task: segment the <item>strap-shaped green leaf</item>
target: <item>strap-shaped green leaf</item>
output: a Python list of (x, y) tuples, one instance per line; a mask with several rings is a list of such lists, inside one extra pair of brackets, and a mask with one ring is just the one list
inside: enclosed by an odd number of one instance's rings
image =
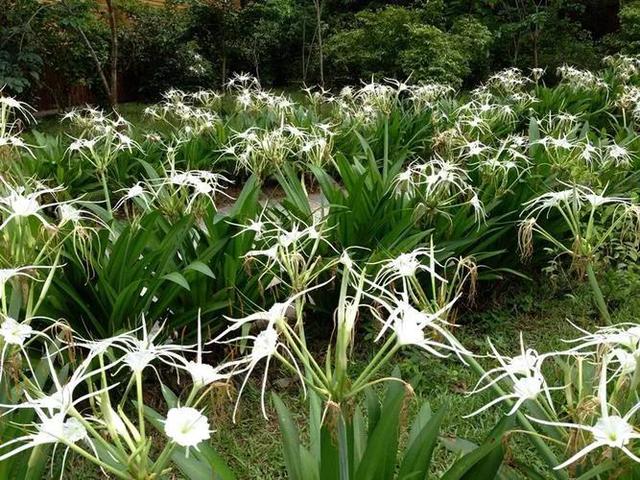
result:
[[(447, 405), (444, 405), (428, 420), (409, 443), (397, 476), (397, 480), (423, 480), (427, 478), (434, 449), (438, 442), (440, 427), (447, 410)], [(421, 421), (420, 413), (415, 421)]]
[(277, 412), (282, 440), (282, 446), (288, 478), (292, 480), (304, 480), (301, 450), (302, 450), (298, 430), (290, 412), (277, 394), (273, 393), (272, 396), (275, 408)]

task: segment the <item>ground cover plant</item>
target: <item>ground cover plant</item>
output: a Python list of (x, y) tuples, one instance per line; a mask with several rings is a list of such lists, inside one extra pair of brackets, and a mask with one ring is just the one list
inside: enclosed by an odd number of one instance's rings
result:
[[(64, 114), (61, 135), (40, 132), (28, 105), (7, 95), (0, 96), (0, 478), (73, 477), (77, 465), (98, 478), (252, 478), (262, 474), (243, 463), (243, 442), (251, 442), (241, 423), (248, 417), (276, 429), (281, 458), (270, 471), (292, 479), (634, 478), (640, 468), (637, 442), (640, 332), (632, 302), (640, 225), (639, 172), (640, 59), (621, 55), (605, 58), (600, 71), (559, 68), (560, 83), (547, 86), (545, 71), (502, 70), (471, 92), (457, 92), (447, 85), (386, 80), (330, 91), (312, 87), (297, 95), (269, 92), (251, 75), (235, 74), (221, 91), (167, 91), (162, 102), (144, 108), (145, 121), (134, 125), (118, 113), (83, 107)], [(562, 323), (542, 352), (514, 328), (502, 337), (485, 328), (486, 340), (468, 333), (499, 310), (487, 298), (531, 282), (563, 288), (583, 313), (555, 314), (548, 322)], [(444, 377), (461, 371), (465, 387), (443, 403), (424, 382), (441, 370)], [(471, 440), (447, 425), (463, 420), (476, 429)]]

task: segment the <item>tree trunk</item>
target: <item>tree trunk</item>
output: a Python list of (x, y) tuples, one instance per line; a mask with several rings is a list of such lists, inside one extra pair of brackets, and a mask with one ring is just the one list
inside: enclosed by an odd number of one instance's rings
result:
[[(227, 63), (226, 40), (225, 29), (223, 26), (221, 33), (221, 87), (225, 86), (227, 79)], [(223, 24), (224, 26), (224, 21)]]
[(302, 63), (302, 74), (303, 84), (306, 85), (306, 71), (305, 54), (306, 32), (306, 14), (303, 18), (302, 33), (302, 57), (301, 55)]
[(116, 17), (116, 13), (113, 4), (113, 0), (106, 0), (107, 10), (108, 8), (109, 24), (111, 35), (111, 48), (110, 75), (111, 79), (109, 101), (111, 107), (116, 109), (118, 102), (118, 41)]
[(314, 0), (314, 3), (316, 11), (317, 30), (318, 36), (319, 60), (320, 83), (324, 88), (324, 79), (323, 50), (322, 27), (321, 21), (322, 11), (322, 0)]
[(84, 32), (79, 26), (77, 29), (84, 41), (96, 66), (96, 69), (106, 94), (108, 98), (111, 98), (111, 89), (99, 59), (88, 38)]

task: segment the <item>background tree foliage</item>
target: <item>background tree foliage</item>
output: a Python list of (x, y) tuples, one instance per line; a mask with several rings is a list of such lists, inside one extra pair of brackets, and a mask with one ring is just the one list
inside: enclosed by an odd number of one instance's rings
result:
[[(324, 82), (333, 87), (363, 79), (389, 77), (442, 82), (458, 87), (478, 82), (490, 72), (509, 66), (524, 68), (542, 67), (552, 72), (563, 63), (593, 68), (604, 54), (616, 52), (640, 53), (640, 1), (620, 3), (615, 0), (400, 0), (389, 2), (377, 0), (168, 0), (164, 8), (151, 7), (134, 0), (112, 0), (117, 19), (118, 71), (133, 98), (154, 99), (170, 86), (187, 89), (219, 86), (233, 71), (246, 71), (258, 76), (263, 84), (283, 86)], [(51, 91), (63, 106), (70, 84), (88, 84), (102, 98), (100, 70), (110, 71), (113, 43), (102, 0), (0, 0), (0, 84), (30, 101), (44, 87)]]

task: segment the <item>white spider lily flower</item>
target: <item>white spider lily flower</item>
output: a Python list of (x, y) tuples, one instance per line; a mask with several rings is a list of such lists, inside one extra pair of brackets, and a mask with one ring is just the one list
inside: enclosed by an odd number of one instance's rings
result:
[(481, 392), (491, 387), (505, 378), (515, 379), (520, 376), (534, 376), (540, 371), (542, 363), (549, 355), (541, 355), (535, 350), (531, 348), (525, 348), (522, 332), (520, 334), (520, 354), (513, 357), (504, 356), (499, 353), (490, 340), (488, 342), (492, 352), (491, 357), (499, 361), (500, 366), (489, 370), (484, 373), (478, 381), (476, 385), (469, 395)]
[(279, 235), (278, 240), (279, 246), (285, 249), (307, 236), (308, 231), (305, 229), (301, 230), (296, 223), (291, 230), (285, 230)]
[(79, 152), (85, 149), (88, 150), (93, 150), (97, 142), (95, 139), (89, 139), (79, 138), (72, 141), (67, 149), (67, 152)]
[(629, 166), (631, 161), (631, 155), (629, 151), (625, 147), (615, 144), (605, 147), (605, 153), (603, 159), (605, 162), (610, 161), (617, 166)]
[(470, 418), (486, 410), (499, 403), (506, 401), (515, 401), (511, 409), (506, 415), (513, 415), (527, 400), (535, 400), (539, 395), (548, 391), (544, 377), (540, 374), (517, 378), (513, 383), (511, 392), (498, 397), (483, 406), (472, 413), (464, 416), (464, 418)]
[(28, 115), (33, 109), (30, 105), (25, 102), (17, 100), (18, 99), (8, 96), (0, 96), (0, 107), (6, 107), (19, 112), (24, 115)]
[(28, 144), (20, 137), (16, 135), (4, 136), (0, 132), (0, 147), (8, 146), (25, 149), (31, 156), (35, 158), (33, 150), (34, 146)]
[(57, 207), (57, 212), (60, 219), (59, 228), (68, 223), (72, 224), (75, 228), (81, 228), (81, 222), (90, 222), (109, 230), (109, 226), (97, 215), (91, 212), (76, 206), (78, 202), (74, 201), (60, 202)]
[[(2, 348), (0, 352), (0, 380), (1, 382), (4, 370), (4, 363), (6, 354), (9, 349), (17, 347), (22, 353), (32, 373), (34, 372), (29, 356), (26, 351), (24, 345), (32, 336), (39, 335), (46, 337), (46, 334), (34, 330), (29, 324), (21, 323), (10, 317), (5, 317), (0, 326), (0, 338), (2, 341)], [(37, 378), (34, 373), (34, 378)]]
[(448, 193), (453, 189), (458, 192), (466, 192), (469, 188), (468, 180), (469, 178), (467, 172), (462, 168), (451, 162), (437, 157), (422, 165), (416, 167), (416, 172), (420, 174), (421, 178), (420, 183), (427, 187), (427, 196), (431, 195), (437, 191), (442, 190)]
[(544, 76), (546, 69), (537, 67), (531, 69), (531, 76), (536, 83), (538, 81)]
[(23, 186), (16, 189), (11, 188), (0, 176), (0, 178), (9, 190), (8, 196), (0, 197), (0, 212), (4, 211), (8, 215), (0, 226), (1, 231), (9, 222), (15, 218), (19, 218), (36, 217), (46, 228), (51, 226), (41, 213), (45, 208), (59, 205), (55, 202), (44, 204), (40, 204), (38, 200), (39, 197), (46, 194), (52, 194), (61, 190), (61, 187), (40, 189), (30, 193), (25, 193)]
[(524, 211), (528, 211), (530, 215), (537, 216), (543, 211), (556, 207), (562, 203), (576, 198), (575, 189), (566, 189), (561, 191), (547, 192), (529, 201), (524, 204), (525, 207)]
[(580, 185), (575, 185), (564, 190), (552, 192), (547, 192), (525, 203), (523, 213), (528, 212), (528, 215), (537, 218), (542, 212), (551, 210), (553, 208), (573, 207), (573, 209), (578, 209), (587, 204), (594, 208), (604, 205), (616, 205), (627, 206), (631, 203), (628, 198), (613, 196), (605, 196), (602, 194), (597, 194), (588, 187)]
[(216, 208), (215, 195), (220, 194), (230, 198), (224, 191), (227, 187), (227, 184), (234, 183), (223, 175), (201, 170), (196, 170), (182, 171), (172, 170), (166, 178), (160, 179), (156, 188), (161, 189), (172, 185), (177, 188), (186, 190), (189, 194), (189, 200), (186, 206), (186, 212), (190, 212), (198, 198), (203, 197), (207, 198), (213, 207)]
[[(446, 282), (446, 279), (437, 273), (436, 268), (442, 265), (435, 260), (433, 248), (419, 248), (407, 253), (403, 253), (392, 259), (380, 262), (381, 266), (379, 271), (374, 279), (373, 283), (384, 287), (398, 280), (403, 280), (403, 282), (421, 272), (426, 272), (439, 281)], [(427, 257), (428, 262), (426, 264), (421, 262), (423, 257)]]
[[(543, 394), (550, 408), (554, 411), (554, 407), (550, 393), (553, 388), (549, 387), (541, 371), (543, 361), (550, 355), (539, 355), (535, 350), (525, 348), (521, 333), (520, 338), (520, 354), (511, 358), (499, 354), (491, 342), (489, 344), (493, 352), (493, 358), (498, 360), (501, 366), (488, 371), (481, 377), (476, 386), (469, 394), (475, 394), (485, 390), (503, 380), (510, 380), (510, 392), (499, 396), (464, 418), (468, 418), (476, 415), (499, 403), (507, 401), (515, 401), (508, 414), (512, 416), (527, 400), (534, 400)], [(480, 386), (485, 380), (489, 380), (485, 385)]]
[(396, 198), (405, 194), (411, 199), (414, 195), (416, 190), (417, 184), (415, 180), (415, 172), (412, 166), (409, 166), (408, 168), (401, 172), (397, 174), (393, 181), (393, 186)]
[(610, 355), (617, 362), (618, 366), (615, 374), (624, 375), (630, 375), (634, 373), (638, 364), (638, 360), (635, 354), (626, 350), (621, 348), (617, 348), (612, 351)]
[(130, 334), (119, 339), (119, 347), (126, 352), (122, 358), (123, 365), (117, 370), (120, 371), (125, 365), (132, 370), (135, 374), (139, 374), (148, 367), (152, 368), (160, 379), (160, 375), (152, 363), (157, 360), (172, 368), (182, 369), (185, 363), (182, 353), (189, 352), (193, 352), (193, 346), (186, 346), (168, 343), (162, 344), (157, 344), (153, 342), (162, 330), (162, 326), (154, 326), (151, 332), (148, 331), (145, 319), (143, 316), (141, 329), (143, 334), (141, 340)]
[(53, 382), (53, 388), (50, 394), (41, 390), (37, 391), (37, 395), (33, 398), (29, 393), (25, 393), (26, 402), (10, 405), (1, 405), (8, 410), (4, 414), (19, 409), (33, 409), (37, 411), (46, 411), (49, 416), (59, 413), (68, 414), (71, 409), (77, 405), (117, 387), (119, 383), (115, 382), (104, 388), (90, 391), (76, 396), (76, 388), (86, 385), (86, 380), (91, 377), (100, 375), (114, 367), (116, 363), (105, 365), (98, 368), (90, 368), (90, 358), (86, 359), (77, 366), (70, 377), (62, 384), (52, 360), (53, 355), (49, 353), (48, 347), (45, 346), (45, 357), (49, 371), (49, 375)]
[[(275, 302), (268, 310), (259, 311), (238, 319), (233, 319), (225, 316), (226, 319), (232, 322), (232, 325), (225, 330), (219, 337), (220, 339), (230, 332), (238, 329), (247, 324), (262, 320), (267, 322), (269, 326), (274, 326), (280, 322), (285, 321), (288, 315), (291, 315), (291, 306), (294, 300), (302, 295), (298, 294), (289, 298), (286, 302)], [(310, 290), (306, 290), (305, 293)]]
[(587, 455), (594, 450), (601, 447), (606, 447), (620, 450), (634, 461), (640, 463), (640, 459), (629, 449), (629, 444), (634, 440), (640, 438), (639, 434), (630, 422), (631, 419), (640, 408), (640, 403), (635, 404), (624, 416), (609, 413), (609, 406), (607, 396), (607, 360), (605, 359), (602, 366), (598, 389), (598, 397), (600, 408), (600, 416), (594, 425), (584, 425), (575, 423), (548, 421), (527, 416), (529, 419), (540, 424), (562, 428), (576, 429), (591, 433), (592, 441), (564, 462), (553, 469), (563, 469)]
[(194, 448), (198, 451), (198, 445), (202, 442), (209, 439), (212, 431), (210, 427), (208, 419), (197, 409), (190, 407), (174, 407), (169, 410), (164, 425), (164, 431), (168, 438), (177, 444), (186, 448), (186, 456), (188, 457), (190, 448)]
[(134, 373), (141, 373), (146, 367), (150, 365), (152, 361), (156, 358), (156, 353), (151, 350), (142, 350), (129, 352), (124, 356), (123, 361)]
[(483, 204), (475, 191), (468, 203), (472, 207), (474, 214), (474, 221), (479, 224), (485, 221), (486, 217), (486, 212)]
[(4, 321), (0, 325), (0, 336), (5, 344), (12, 345), (23, 346), (26, 340), (30, 338), (33, 333), (33, 329), (30, 325), (18, 322), (10, 317), (6, 317)]
[[(262, 234), (263, 236), (265, 226), (265, 222), (258, 219), (257, 220), (251, 219), (248, 225), (238, 225), (242, 227), (240, 231), (236, 234), (234, 236), (240, 235), (244, 233), (250, 232), (254, 233), (254, 239), (258, 240), (262, 239)], [(236, 225), (230, 222), (229, 223), (233, 225)]]
[(225, 370), (233, 368), (243, 361), (230, 362), (219, 365), (215, 367), (209, 364), (203, 362), (202, 358), (203, 352), (202, 347), (201, 314), (200, 310), (198, 311), (197, 326), (198, 330), (197, 335), (197, 349), (195, 361), (189, 361), (185, 363), (184, 368), (190, 375), (195, 386), (199, 389), (210, 384), (230, 378), (233, 373)]
[(266, 386), (270, 363), (273, 356), (279, 356), (279, 349), (283, 350), (291, 361), (303, 386), (303, 390), (306, 395), (306, 389), (302, 373), (294, 356), (286, 345), (279, 340), (279, 334), (274, 325), (269, 324), (266, 328), (261, 331), (256, 335), (247, 335), (222, 341), (222, 340), (217, 343), (229, 343), (239, 341), (252, 341), (251, 352), (241, 362), (247, 366), (240, 372), (245, 374), (234, 407), (232, 418), (234, 423), (242, 394), (250, 376), (257, 365), (264, 359), (266, 363), (261, 384), (261, 408), (264, 419), (268, 418), (266, 411), (265, 398)]
[(265, 249), (255, 250), (251, 250), (244, 254), (244, 258), (255, 258), (264, 256), (269, 260), (276, 260), (278, 252), (278, 245), (273, 245), (273, 246)]
[(489, 148), (480, 141), (476, 140), (470, 142), (463, 146), (463, 149), (467, 149), (464, 155), (466, 157), (471, 157), (480, 155), (484, 152)]
[(573, 326), (585, 335), (573, 340), (567, 342), (579, 344), (568, 351), (572, 352), (581, 351), (592, 348), (597, 349), (601, 347), (607, 347), (615, 350), (621, 348), (635, 355), (640, 356), (640, 325), (633, 323), (625, 323), (610, 327), (604, 327), (600, 328), (593, 333), (587, 331), (575, 325)]
[(204, 363), (200, 361), (190, 361), (185, 364), (184, 369), (190, 374), (195, 387), (200, 388), (228, 379), (231, 375), (230, 373), (224, 371), (230, 364), (225, 364), (215, 367), (209, 364)]
[(87, 339), (80, 336), (74, 335), (72, 345), (75, 347), (87, 349), (86, 358), (87, 363), (92, 359), (105, 354), (111, 348), (116, 351), (125, 354), (131, 351), (138, 344), (139, 340), (134, 334), (144, 328), (143, 325), (132, 330), (99, 340)]
[(263, 321), (267, 321), (267, 327), (281, 327), (283, 322), (295, 315), (295, 311), (292, 305), (298, 299), (303, 297), (313, 291), (320, 289), (333, 281), (333, 277), (328, 280), (315, 286), (310, 287), (291, 296), (285, 302), (276, 302), (267, 310), (258, 311), (241, 318), (235, 319), (225, 316), (232, 324), (214, 339), (209, 343), (213, 343), (223, 338), (230, 333), (239, 329), (243, 326), (252, 323)]
[(594, 163), (594, 161), (601, 158), (601, 152), (597, 147), (590, 143), (586, 143), (582, 145), (582, 150), (580, 156), (586, 163), (590, 165)]
[(136, 184), (131, 187), (127, 189), (122, 190), (118, 190), (117, 192), (126, 191), (125, 195), (121, 197), (114, 207), (114, 210), (118, 210), (122, 206), (128, 201), (138, 198), (142, 200), (147, 208), (149, 208), (149, 203), (145, 195), (151, 193), (142, 186), (141, 182), (137, 182)]
[(85, 428), (79, 420), (75, 418), (66, 418), (65, 413), (59, 413), (52, 416), (47, 416), (42, 411), (37, 411), (41, 421), (32, 425), (35, 427), (35, 432), (29, 434), (14, 438), (3, 443), (0, 448), (3, 450), (18, 443), (25, 442), (21, 445), (1, 455), (0, 456), (0, 462), (24, 451), (41, 445), (62, 443), (68, 446), (77, 443), (82, 440), (88, 440), (87, 432)]
[(575, 148), (575, 144), (567, 139), (567, 135), (559, 138), (552, 137), (548, 137), (550, 145), (557, 149), (561, 149), (570, 150)]
[(441, 308), (434, 312), (427, 312), (416, 309), (409, 301), (409, 296), (405, 290), (400, 296), (386, 292), (381, 295), (377, 296), (364, 292), (364, 294), (382, 306), (387, 312), (387, 318), (383, 319), (377, 311), (373, 310), (375, 316), (382, 322), (382, 326), (374, 341), (378, 342), (389, 329), (394, 332), (399, 346), (415, 346), (423, 349), (432, 355), (442, 358), (448, 357), (448, 353), (454, 353), (464, 362), (461, 356), (470, 354), (446, 328), (450, 325), (443, 319), (458, 299), (457, 297)]

